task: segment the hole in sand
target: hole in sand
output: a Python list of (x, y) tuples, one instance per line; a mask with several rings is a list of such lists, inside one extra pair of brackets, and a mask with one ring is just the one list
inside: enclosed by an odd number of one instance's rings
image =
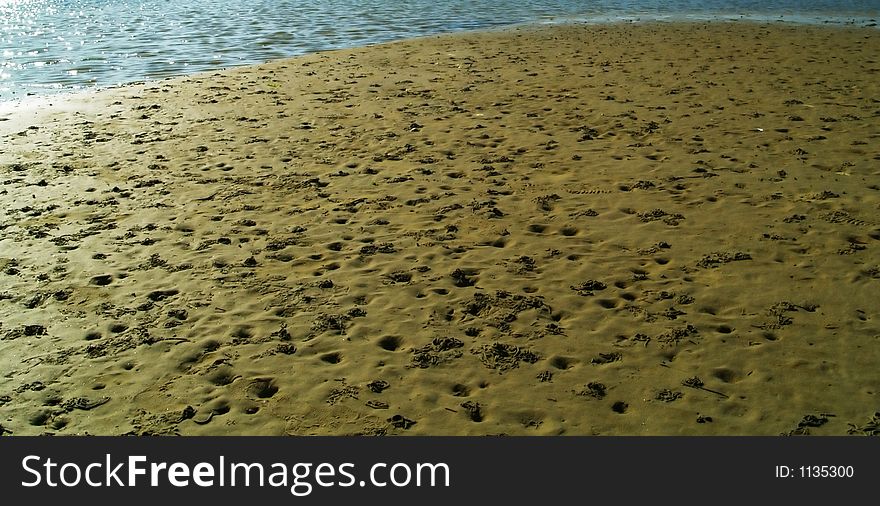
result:
[(222, 403), (213, 408), (212, 408), (211, 412), (216, 415), (222, 415), (227, 413), (231, 410), (230, 409), (228, 405), (224, 403)]
[(40, 411), (29, 418), (29, 423), (34, 426), (41, 426), (45, 424), (51, 417), (50, 411)]
[(739, 380), (739, 374), (735, 371), (730, 369), (724, 368), (718, 368), (713, 371), (712, 375), (716, 378), (726, 383), (733, 383)]
[(111, 275), (99, 275), (91, 278), (90, 283), (94, 285), (101, 286), (105, 286), (110, 284), (113, 279)]
[(219, 386), (225, 386), (231, 384), (235, 380), (236, 376), (231, 368), (221, 368), (216, 371), (207, 378), (213, 384)]
[(378, 340), (378, 345), (383, 349), (389, 351), (396, 351), (400, 346), (402, 342), (402, 338), (398, 336), (384, 336)]
[(278, 390), (278, 388), (275, 384), (274, 379), (270, 378), (259, 378), (251, 381), (247, 388), (247, 392), (249, 396), (263, 399), (272, 397)]
[(154, 302), (158, 302), (172, 296), (176, 295), (180, 292), (175, 289), (170, 289), (168, 290), (157, 290), (149, 293), (147, 296), (148, 299)]
[(556, 368), (561, 370), (565, 370), (571, 368), (576, 361), (572, 358), (561, 356), (555, 356), (550, 361), (550, 365)]
[(600, 305), (600, 306), (606, 309), (611, 309), (616, 307), (617, 306), (617, 302), (613, 300), (609, 299), (601, 299), (596, 302)]
[(217, 340), (210, 339), (203, 342), (201, 346), (205, 353), (209, 353), (214, 351), (220, 348), (220, 344)]
[(234, 340), (239, 341), (244, 341), (249, 340), (252, 336), (252, 334), (248, 328), (244, 327), (237, 328), (232, 334)]
[(470, 395), (470, 389), (466, 385), (460, 384), (454, 384), (451, 390), (453, 395), (457, 397), (466, 397)]
[(540, 224), (532, 224), (528, 226), (528, 230), (531, 232), (536, 233), (542, 233), (546, 230), (547, 226)]
[(334, 353), (329, 353), (321, 356), (320, 358), (323, 362), (331, 364), (337, 364), (342, 361), (342, 357), (341, 353), (337, 352), (332, 352)]

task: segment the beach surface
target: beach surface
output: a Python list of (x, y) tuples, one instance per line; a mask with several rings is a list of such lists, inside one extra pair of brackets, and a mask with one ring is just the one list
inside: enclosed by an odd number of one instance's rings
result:
[(880, 426), (880, 104), (880, 40), (877, 30), (752, 23), (645, 24), (534, 27), (440, 36), (315, 54), (276, 62), (65, 97), (0, 111), (0, 434), (367, 435), (680, 435), (877, 434)]

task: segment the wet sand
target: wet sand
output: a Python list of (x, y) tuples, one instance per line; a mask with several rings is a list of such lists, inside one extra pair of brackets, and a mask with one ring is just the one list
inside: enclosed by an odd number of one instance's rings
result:
[(114, 89), (0, 115), (0, 370), (0, 434), (315, 434), (420, 435), (877, 434), (880, 421), (880, 149), (880, 39), (876, 30), (737, 23), (543, 27), (423, 38)]

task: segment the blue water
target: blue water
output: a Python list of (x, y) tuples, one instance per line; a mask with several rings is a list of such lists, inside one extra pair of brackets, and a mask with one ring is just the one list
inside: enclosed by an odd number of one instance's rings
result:
[(429, 34), (487, 28), (520, 23), (599, 22), (630, 20), (725, 19), (734, 18), (796, 22), (873, 25), (880, 9), (880, 0), (833, 1), (829, 0), (774, 1), (603, 0), (588, 1), (462, 0), (395, 1), (359, 0), (0, 0), (0, 101), (50, 93), (154, 79), (264, 61), (326, 49), (355, 46)]

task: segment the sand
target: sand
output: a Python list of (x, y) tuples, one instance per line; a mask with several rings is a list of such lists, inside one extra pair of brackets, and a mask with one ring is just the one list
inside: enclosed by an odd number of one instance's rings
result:
[(536, 27), (421, 38), (101, 91), (0, 112), (0, 370), (0, 425), (4, 434), (366, 435), (745, 435), (877, 433), (880, 422), (880, 162), (880, 40), (877, 30), (738, 23), (648, 24)]

